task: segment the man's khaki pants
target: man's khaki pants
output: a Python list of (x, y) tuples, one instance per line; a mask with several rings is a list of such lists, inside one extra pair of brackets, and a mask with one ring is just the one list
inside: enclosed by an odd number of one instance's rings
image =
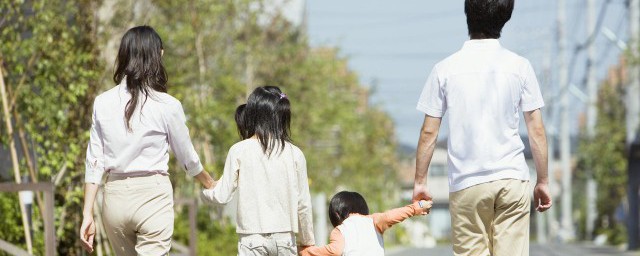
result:
[(106, 232), (115, 254), (119, 256), (152, 255), (168, 255), (171, 245), (174, 223), (173, 192), (169, 177), (158, 174), (149, 176), (135, 177), (117, 177), (110, 174), (104, 187), (104, 196), (102, 216)]
[(529, 256), (529, 229), (530, 193), (528, 181), (505, 179), (476, 185), (462, 190), (450, 193), (450, 208), (453, 238), (452, 237), (454, 255), (461, 256), (484, 256), (488, 255), (499, 256)]

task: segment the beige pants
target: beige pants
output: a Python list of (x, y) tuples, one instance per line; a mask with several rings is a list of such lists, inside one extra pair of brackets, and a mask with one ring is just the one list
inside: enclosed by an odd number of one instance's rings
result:
[(170, 248), (174, 221), (173, 198), (173, 190), (168, 176), (156, 174), (155, 175), (136, 177), (120, 177), (109, 175), (104, 187), (103, 214), (102, 214), (106, 232), (115, 254), (119, 256), (124, 255), (168, 255)]
[(454, 255), (484, 256), (488, 255), (499, 256), (529, 256), (529, 216), (531, 195), (528, 181), (505, 179), (476, 185), (462, 190), (450, 193), (450, 207), (453, 238), (453, 247)]
[(297, 255), (297, 249), (295, 235), (293, 232), (287, 232), (283, 233), (257, 234), (239, 234), (238, 253), (239, 256), (293, 256)]

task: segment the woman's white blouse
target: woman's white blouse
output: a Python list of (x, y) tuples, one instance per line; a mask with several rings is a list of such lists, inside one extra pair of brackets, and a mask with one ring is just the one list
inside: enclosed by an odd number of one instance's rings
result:
[(125, 127), (125, 107), (131, 97), (123, 80), (121, 84), (101, 94), (95, 99), (90, 134), (90, 141), (87, 148), (85, 182), (90, 183), (100, 183), (105, 172), (121, 174), (136, 172), (153, 172), (168, 173), (169, 149), (171, 149), (186, 171), (188, 175), (195, 176), (203, 170), (202, 166), (190, 138), (182, 105), (177, 99), (165, 93), (152, 91), (147, 99), (142, 95), (136, 110), (130, 119), (131, 132)]

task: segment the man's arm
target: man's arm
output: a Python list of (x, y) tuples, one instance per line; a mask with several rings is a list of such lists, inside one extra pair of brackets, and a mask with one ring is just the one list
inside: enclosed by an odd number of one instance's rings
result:
[(432, 198), (427, 188), (427, 182), (428, 168), (434, 152), (441, 122), (441, 118), (425, 115), (424, 123), (421, 129), (420, 136), (416, 152), (416, 168), (414, 186), (413, 201), (415, 202), (421, 200), (431, 200)]
[(534, 203), (538, 211), (543, 212), (550, 208), (552, 204), (552, 200), (549, 192), (548, 185), (548, 149), (545, 131), (540, 110), (538, 109), (532, 111), (524, 112), (525, 121), (527, 126), (531, 151), (534, 159), (537, 175), (537, 181), (534, 190)]

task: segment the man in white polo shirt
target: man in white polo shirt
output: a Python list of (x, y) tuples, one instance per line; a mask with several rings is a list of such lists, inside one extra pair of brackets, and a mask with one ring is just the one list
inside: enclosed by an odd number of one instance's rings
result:
[(449, 112), (448, 165), (454, 255), (529, 255), (529, 213), (531, 201), (529, 191), (529, 170), (523, 154), (524, 146), (518, 132), (520, 112), (524, 114), (537, 173), (537, 180), (534, 190), (534, 205), (540, 213), (552, 207), (548, 189), (547, 160), (547, 144), (540, 109), (544, 104), (534, 71), (528, 60), (502, 47), (498, 40), (502, 27), (510, 19), (515, 0), (465, 0), (465, 8), (470, 40), (465, 42), (462, 49), (436, 64), (427, 80), (416, 108), (425, 113), (416, 155), (416, 171), (413, 200), (431, 199), (427, 186), (428, 167), (435, 147), (442, 116)]

